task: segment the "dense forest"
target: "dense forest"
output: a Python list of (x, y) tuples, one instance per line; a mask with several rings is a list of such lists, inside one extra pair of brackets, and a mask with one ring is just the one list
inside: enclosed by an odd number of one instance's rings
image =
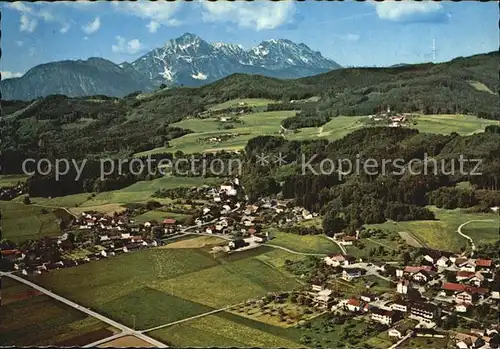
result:
[[(493, 206), (500, 204), (500, 134), (496, 133), (496, 128), (488, 128), (486, 132), (469, 136), (451, 135), (421, 134), (417, 130), (396, 128), (375, 127), (358, 130), (334, 142), (318, 141), (287, 141), (280, 137), (262, 136), (250, 140), (246, 148), (247, 166), (244, 179), (245, 186), (251, 199), (280, 192), (287, 199), (292, 199), (306, 208), (324, 215), (324, 231), (340, 231), (346, 227), (353, 230), (364, 224), (382, 223), (389, 219), (398, 221), (434, 219), (434, 214), (424, 207), (430, 204), (446, 208), (465, 208), (486, 212)], [(292, 163), (286, 166), (285, 176), (283, 167), (262, 167), (255, 163), (256, 156), (261, 153), (272, 154), (282, 153)], [(321, 165), (326, 159), (355, 164), (358, 158), (361, 166), (341, 168), (325, 172), (325, 167)], [(364, 171), (363, 163), (369, 161), (382, 165), (387, 158), (400, 160), (404, 167), (398, 168), (393, 161), (375, 172)], [(458, 167), (461, 155), (465, 159), (481, 159), (480, 168), (475, 170), (476, 164), (463, 162), (463, 168)], [(455, 186), (462, 182), (474, 183), (474, 188), (463, 189)], [(410, 160), (422, 160), (410, 170)]]

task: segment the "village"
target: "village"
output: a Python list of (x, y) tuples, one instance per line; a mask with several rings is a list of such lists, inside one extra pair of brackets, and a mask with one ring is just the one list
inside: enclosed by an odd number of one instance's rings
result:
[[(471, 255), (428, 250), (414, 263), (405, 264), (400, 261), (368, 261), (342, 253), (329, 254), (321, 258), (317, 267), (324, 276), (313, 280), (285, 300), (290, 308), (308, 305), (305, 314), (321, 314), (328, 313), (345, 318), (364, 319), (379, 326), (381, 335), (391, 342), (394, 348), (409, 338), (453, 338), (456, 348), (497, 348), (499, 343), (499, 329), (496, 319), (499, 300), (498, 265), (494, 260), (478, 258)], [(317, 218), (318, 214), (296, 206), (290, 201), (263, 197), (255, 203), (249, 204), (239, 180), (235, 179), (216, 187), (206, 186), (188, 189), (193, 197), (206, 198), (206, 203), (200, 210), (192, 225), (186, 226), (169, 217), (159, 221), (136, 222), (129, 211), (109, 216), (98, 212), (84, 212), (68, 225), (61, 236), (45, 238), (25, 246), (2, 246), (2, 271), (20, 273), (25, 276), (47, 273), (54, 269), (73, 267), (122, 254), (160, 246), (190, 235), (218, 236), (227, 242), (212, 248), (212, 253), (232, 254), (266, 245), (273, 248), (270, 226), (290, 226)], [(363, 240), (359, 231), (335, 234), (329, 239), (342, 250)], [(286, 313), (282, 310), (274, 315), (284, 318)], [(378, 282), (384, 283), (386, 287), (377, 287)], [(470, 328), (469, 323), (482, 325)], [(302, 323), (309, 317), (303, 316)]]

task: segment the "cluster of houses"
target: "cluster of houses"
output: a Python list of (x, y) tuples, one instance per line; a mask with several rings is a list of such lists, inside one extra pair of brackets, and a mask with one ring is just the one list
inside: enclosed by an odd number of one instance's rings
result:
[(377, 122), (389, 122), (389, 127), (402, 127), (408, 121), (406, 116), (402, 114), (391, 112), (391, 110), (389, 106), (386, 111), (384, 111), (380, 112), (375, 115), (371, 115), (370, 114), (369, 119), (374, 121)]
[[(436, 301), (452, 303), (456, 312), (465, 313), (470, 306), (485, 301), (490, 296), (490, 302), (498, 301), (500, 299), (498, 290), (498, 286), (495, 280), (494, 264), (492, 260), (488, 259), (474, 258), (469, 258), (462, 256), (445, 256), (433, 257), (427, 254), (423, 260), (430, 264), (419, 266), (407, 266), (396, 271), (396, 276), (399, 280), (397, 286), (397, 292), (406, 295), (413, 289), (420, 289), (437, 285), (441, 285), (440, 290), (436, 297)], [(454, 280), (446, 280), (452, 276)]]
[(356, 231), (355, 234), (348, 234), (343, 232), (334, 234), (333, 239), (339, 243), (341, 245), (346, 246), (350, 246), (360, 239), (359, 235), (359, 231)]
[[(422, 257), (422, 265), (409, 265), (399, 268), (393, 268), (392, 280), (395, 285), (395, 292), (388, 292), (381, 295), (365, 292), (347, 299), (334, 299), (335, 292), (320, 285), (312, 285), (313, 304), (318, 308), (333, 311), (340, 308), (336, 303), (341, 304), (341, 309), (356, 316), (366, 316), (372, 321), (391, 327), (387, 334), (391, 337), (402, 338), (407, 335), (438, 338), (448, 337), (449, 333), (435, 330), (439, 323), (447, 316), (455, 312), (462, 316), (470, 307), (486, 304), (497, 309), (500, 298), (498, 294), (498, 280), (495, 276), (495, 264), (493, 260), (481, 258), (475, 258), (438, 251), (428, 250)], [(356, 264), (356, 258), (341, 254), (331, 254), (322, 259), (326, 265), (342, 269), (337, 271), (341, 279), (349, 282), (364, 275), (367, 267), (382, 271), (388, 265), (380, 264), (376, 265), (363, 263)], [(491, 336), (498, 336), (498, 329), (480, 330), (485, 333), (458, 333), (455, 339), (457, 347), (463, 349), (499, 347), (491, 344)], [(405, 328), (400, 325), (413, 320), (418, 325)], [(335, 236), (339, 242), (345, 235)], [(393, 299), (397, 294), (397, 301)], [(388, 302), (383, 299), (392, 299)]]

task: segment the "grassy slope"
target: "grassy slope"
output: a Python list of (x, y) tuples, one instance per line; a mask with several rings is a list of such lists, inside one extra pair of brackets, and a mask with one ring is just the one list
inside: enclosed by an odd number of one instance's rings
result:
[(486, 126), (498, 124), (498, 122), (493, 120), (481, 119), (474, 116), (466, 115), (423, 115), (416, 118), (417, 124), (415, 127), (421, 132), (448, 134), (455, 132), (465, 135), (474, 133), (483, 132)]
[[(495, 221), (489, 223), (480, 223), (484, 225), (475, 230), (473, 225), (467, 228), (467, 232), (475, 231), (470, 235), (477, 245), (485, 240), (487, 242), (497, 239), (497, 232), (493, 228), (496, 224), (497, 215), (493, 213), (489, 214), (471, 213), (466, 213), (462, 210), (447, 210), (430, 207), (435, 212), (437, 220), (433, 221), (388, 222), (382, 224), (368, 225), (374, 227), (395, 231), (407, 231), (412, 233), (429, 246), (433, 248), (458, 252), (461, 246), (465, 246), (467, 243), (466, 239), (462, 237), (457, 233), (457, 229), (461, 224), (471, 220), (484, 220), (491, 219)], [(464, 234), (466, 232), (464, 227)]]
[(326, 254), (330, 253), (341, 252), (340, 248), (334, 243), (322, 235), (303, 235), (305, 236), (277, 231), (273, 231), (272, 234), (273, 239), (269, 243), (280, 246), (299, 252), (308, 253), (321, 253)]
[(239, 103), (245, 103), (245, 106), (250, 107), (256, 107), (265, 106), (272, 103), (276, 103), (276, 101), (268, 99), (252, 98), (248, 98), (250, 99), (235, 99), (224, 102), (213, 106), (209, 108), (210, 110), (215, 111), (220, 110), (227, 109), (231, 107), (235, 107), (239, 106)]
[(17, 241), (29, 239), (36, 239), (45, 236), (52, 236), (60, 234), (58, 222), (58, 211), (47, 209), (48, 213), (45, 214), (41, 213), (42, 207), (27, 205), (20, 203), (4, 201), (0, 201), (0, 209), (2, 213), (2, 238), (9, 239), (13, 241)]
[[(136, 154), (136, 156), (144, 156), (151, 154), (166, 152), (175, 152), (180, 150), (186, 153), (192, 153), (208, 151), (227, 150), (238, 150), (243, 149), (249, 139), (253, 138), (259, 135), (279, 133), (281, 121), (288, 117), (295, 115), (295, 111), (278, 111), (274, 112), (265, 112), (249, 114), (239, 117), (242, 123), (234, 123), (234, 128), (226, 130), (218, 130), (219, 122), (215, 118), (206, 119), (189, 119), (171, 125), (177, 127), (188, 128), (196, 132), (170, 141), (170, 148), (158, 148), (148, 151)], [(219, 143), (212, 143), (200, 142), (198, 138), (215, 137), (225, 134), (235, 134), (236, 132), (240, 135)]]

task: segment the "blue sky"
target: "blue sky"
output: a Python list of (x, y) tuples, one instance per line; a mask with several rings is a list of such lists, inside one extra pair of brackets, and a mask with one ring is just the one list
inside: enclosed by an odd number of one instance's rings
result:
[(473, 2), (380, 2), (270, 2), (266, 1), (246, 2), (210, 2), (198, 0), (191, 2), (92, 2), (19, 2), (2, 4), (2, 56), (0, 66), (4, 78), (21, 75), (37, 64), (66, 59), (84, 59), (97, 56), (119, 63), (136, 59), (146, 52), (186, 32), (194, 33), (207, 41), (241, 44), (246, 48), (255, 46), (262, 41), (277, 38), (286, 38), (298, 43), (302, 42), (344, 66), (386, 66), (399, 63), (418, 63), (432, 60), (433, 38), (436, 44), (436, 61), (446, 61), (458, 56), (465, 56), (497, 50), (499, 46), (498, 23), (498, 4)]

